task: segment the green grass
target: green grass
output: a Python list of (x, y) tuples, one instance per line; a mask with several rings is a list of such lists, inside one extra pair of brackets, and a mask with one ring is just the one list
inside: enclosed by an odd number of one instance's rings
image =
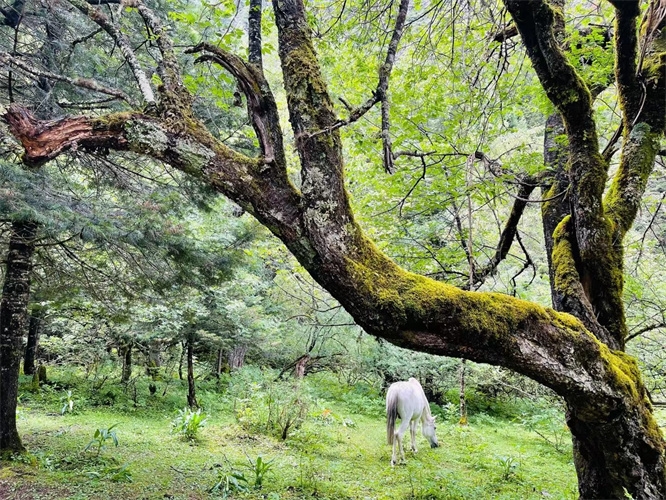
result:
[[(63, 387), (37, 394), (26, 393), (21, 400), (19, 429), (29, 454), (11, 462), (3, 462), (0, 471), (0, 499), (68, 498), (73, 499), (193, 499), (223, 497), (223, 492), (208, 493), (217, 480), (235, 471), (254, 482), (250, 464), (259, 456), (272, 463), (261, 488), (232, 494), (228, 498), (294, 499), (299, 498), (358, 499), (453, 499), (486, 498), (501, 499), (576, 498), (576, 485), (570, 449), (560, 452), (520, 424), (483, 415), (471, 418), (471, 424), (463, 429), (454, 423), (438, 422), (439, 449), (431, 449), (419, 434), (419, 454), (406, 453), (407, 465), (390, 467), (391, 449), (385, 442), (385, 419), (378, 414), (383, 402), (378, 396), (348, 388), (329, 387), (320, 379), (309, 383), (310, 406), (307, 420), (286, 441), (241, 427), (235, 420), (232, 387), (216, 392), (215, 384), (202, 384), (201, 395), (210, 418), (195, 442), (187, 442), (170, 432), (174, 409), (184, 406), (185, 387), (174, 381), (170, 396), (149, 396), (147, 388), (137, 383), (137, 397), (129, 397), (117, 386), (107, 383), (103, 390), (118, 389), (114, 405), (93, 406), (99, 403), (83, 383), (70, 380), (69, 387), (74, 387), (74, 412), (60, 415)], [(117, 448), (109, 441), (97, 459), (93, 451), (83, 451), (97, 429), (115, 425), (119, 444)], [(126, 463), (132, 482), (121, 476), (114, 481), (113, 472)]]

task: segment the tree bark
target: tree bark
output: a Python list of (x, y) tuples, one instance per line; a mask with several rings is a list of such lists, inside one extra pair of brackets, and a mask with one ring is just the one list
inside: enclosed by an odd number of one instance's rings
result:
[(247, 350), (247, 346), (243, 345), (237, 345), (228, 353), (228, 364), (230, 370), (238, 370), (244, 366), (245, 357)]
[(16, 427), (16, 415), (20, 361), (22, 356), (22, 340), (28, 325), (28, 307), (31, 282), (30, 278), (37, 226), (34, 221), (19, 221), (13, 223), (10, 237), (5, 278), (0, 305), (0, 453), (25, 451)]
[(468, 425), (468, 416), (467, 411), (465, 389), (466, 391), (466, 361), (463, 357), (460, 362), (459, 371), (459, 410), (460, 416), (459, 421), (459, 425), (465, 426)]
[(189, 408), (198, 408), (198, 403), (196, 397), (196, 392), (194, 375), (193, 360), (193, 349), (194, 339), (192, 335), (188, 335), (187, 342), (187, 371), (188, 393), (187, 400)]
[(148, 348), (148, 361), (147, 374), (151, 376), (152, 380), (156, 380), (159, 378), (159, 374), (161, 365), (161, 355), (162, 347), (160, 339), (153, 339), (149, 341)]
[(35, 372), (35, 364), (38, 353), (39, 342), (41, 326), (41, 322), (44, 315), (44, 310), (40, 307), (34, 309), (29, 318), (28, 334), (24, 360), (24, 364), (23, 371), (25, 375), (33, 375)]

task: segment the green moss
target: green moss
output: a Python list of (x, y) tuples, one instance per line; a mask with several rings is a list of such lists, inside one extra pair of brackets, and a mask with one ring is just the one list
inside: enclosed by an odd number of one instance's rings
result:
[(611, 386), (628, 397), (630, 401), (629, 405), (635, 407), (639, 413), (642, 426), (651, 445), (658, 449), (664, 449), (663, 434), (652, 413), (652, 407), (647, 394), (636, 359), (622, 351), (611, 351), (604, 345), (600, 343), (600, 355), (605, 368), (610, 378)]
[(503, 294), (470, 292), (415, 274), (404, 271), (374, 247), (373, 243), (361, 236), (363, 242), (357, 246), (363, 250), (353, 259), (347, 259), (348, 271), (354, 280), (367, 290), (368, 310), (375, 308), (390, 313), (395, 329), (425, 328), (447, 322), (454, 318), (454, 322), (470, 336), (478, 334), (504, 342), (515, 341), (514, 332), (530, 322), (550, 322), (556, 317), (559, 325), (567, 331), (582, 330), (582, 326), (571, 316), (550, 311), (536, 304), (520, 300)]
[(569, 227), (571, 218), (568, 214), (557, 226), (553, 234), (553, 245), (552, 256), (553, 266), (555, 271), (554, 284), (555, 289), (564, 296), (572, 296), (577, 295), (581, 292), (580, 278), (573, 255), (573, 249), (570, 240), (571, 237)]
[(93, 130), (100, 131), (113, 131), (115, 132), (122, 131), (126, 123), (136, 116), (136, 114), (132, 112), (120, 112), (118, 113), (113, 113), (96, 118), (91, 120)]

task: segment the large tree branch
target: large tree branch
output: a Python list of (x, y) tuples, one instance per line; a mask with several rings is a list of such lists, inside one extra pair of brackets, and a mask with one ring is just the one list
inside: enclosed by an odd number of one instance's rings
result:
[(662, 0), (652, 0), (643, 23), (641, 55), (637, 64), (637, 32), (636, 21), (639, 14), (638, 1), (614, 1), (617, 19), (616, 48), (616, 79), (623, 115), (624, 142), (619, 166), (605, 200), (607, 211), (618, 229), (619, 236), (623, 237), (632, 225), (635, 218), (659, 149), (659, 140), (663, 135), (666, 122), (666, 54), (659, 42), (659, 37), (666, 39), (666, 34), (659, 34), (659, 30), (666, 28), (666, 3)]
[(610, 2), (614, 5), (616, 14), (615, 25), (615, 75), (621, 108), (623, 113), (623, 126), (625, 130), (630, 131), (633, 121), (639, 115), (641, 96), (641, 89), (638, 81), (637, 66), (638, 45), (637, 30), (637, 20), (640, 13), (640, 0), (615, 0)]
[(250, 0), (248, 16), (248, 61), (261, 69), (263, 68), (262, 49), (262, 37), (261, 30), (262, 20), (263, 0)]
[(246, 157), (230, 149), (207, 133), (202, 125), (189, 129), (184, 128), (175, 132), (170, 125), (139, 113), (119, 113), (97, 118), (80, 117), (51, 121), (38, 121), (20, 106), (10, 106), (4, 117), (8, 123), (13, 135), (19, 139), (25, 148), (24, 161), (31, 165), (40, 165), (67, 151), (104, 151), (110, 149), (135, 152), (167, 163), (191, 175), (203, 179), (215, 189), (234, 200), (273, 230), (274, 234), (283, 235), (296, 246), (299, 253), (303, 255), (304, 251), (299, 245), (307, 247), (307, 243), (297, 237), (303, 230), (299, 220), (300, 196), (285, 175), (279, 175), (274, 171), (265, 171), (263, 161)]
[[(330, 245), (340, 249), (346, 246), (351, 233), (343, 228), (355, 228), (343, 179), (343, 163), (342, 146), (338, 130), (331, 129), (337, 122), (332, 102), (322, 75), (312, 42), (310, 29), (308, 25), (302, 0), (277, 0), (273, 2), (278, 32), (279, 50), (291, 123), (301, 164), (301, 187), (303, 199), (304, 221), (307, 230), (311, 235), (324, 236)], [(323, 250), (327, 245), (321, 243), (322, 252), (317, 257), (325, 259), (327, 251)], [(313, 134), (319, 130), (332, 130), (323, 134)]]

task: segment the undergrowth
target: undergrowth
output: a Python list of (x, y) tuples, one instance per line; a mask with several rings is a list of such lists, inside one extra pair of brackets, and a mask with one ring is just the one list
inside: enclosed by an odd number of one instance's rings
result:
[[(183, 499), (190, 498), (351, 499), (576, 498), (576, 487), (569, 441), (562, 438), (561, 415), (548, 404), (518, 402), (510, 412), (508, 407), (500, 414), (470, 412), (470, 426), (460, 427), (456, 422), (457, 407), (451, 402), (431, 407), (438, 416), (439, 449), (429, 449), (419, 432), (417, 455), (407, 452), (407, 465), (393, 468), (389, 465), (391, 452), (386, 440), (384, 401), (379, 389), (369, 384), (342, 385), (330, 374), (318, 373), (301, 380), (276, 380), (277, 372), (250, 367), (230, 376), (197, 380), (197, 396), (207, 423), (190, 430), (197, 439), (181, 439), (182, 432), (171, 433), (173, 420), (185, 425), (193, 412), (186, 410), (186, 383), (177, 379), (155, 380), (139, 374), (127, 384), (119, 384), (117, 372), (103, 368), (93, 377), (71, 368), (49, 370), (49, 383), (32, 392), (29, 378), (22, 379), (19, 409), (19, 428), (28, 452), (0, 468), (0, 497), (9, 499), (36, 498)], [(93, 439), (89, 451), (82, 451)]]

